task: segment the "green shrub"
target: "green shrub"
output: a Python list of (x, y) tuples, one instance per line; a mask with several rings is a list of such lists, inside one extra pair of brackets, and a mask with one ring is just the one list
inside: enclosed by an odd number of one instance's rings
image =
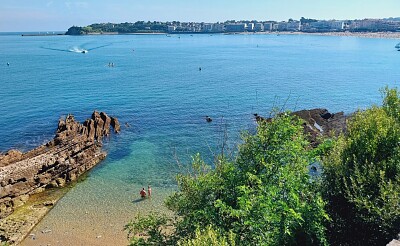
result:
[(400, 104), (399, 94), (396, 89), (384, 88), (383, 107), (375, 106), (362, 112), (358, 112), (348, 123), (348, 131), (346, 135), (340, 136), (323, 162), (324, 172), (324, 192), (329, 205), (327, 207), (333, 222), (329, 229), (329, 234), (333, 244), (342, 244), (355, 245), (361, 243), (365, 245), (381, 245), (393, 239), (400, 230), (400, 116)]
[[(203, 161), (199, 154), (194, 156), (192, 168), (190, 173), (177, 175), (178, 191), (168, 198), (166, 202), (167, 207), (173, 211), (179, 219), (175, 221), (173, 235), (162, 234), (160, 227), (161, 223), (152, 223), (152, 229), (137, 227), (146, 231), (148, 236), (155, 239), (132, 238), (132, 245), (154, 245), (154, 241), (171, 244), (179, 242), (183, 245), (202, 245), (201, 240), (220, 245), (232, 244), (239, 245), (327, 245), (324, 225), (328, 219), (324, 209), (325, 204), (319, 192), (319, 183), (310, 178), (307, 167), (311, 161), (311, 155), (309, 145), (304, 136), (301, 121), (287, 114), (280, 114), (268, 122), (261, 122), (258, 127), (256, 135), (243, 134), (244, 143), (239, 146), (238, 155), (234, 161), (228, 161), (222, 157), (217, 159), (213, 169)], [(203, 232), (198, 228), (206, 228)]]
[(172, 245), (171, 239), (173, 238), (168, 236), (172, 233), (167, 231), (171, 224), (171, 219), (163, 215), (157, 214), (149, 214), (151, 215), (143, 216), (137, 215), (135, 219), (134, 219), (126, 225), (124, 229), (128, 232), (128, 238), (130, 241), (130, 245), (138, 245), (136, 246), (145, 245)]
[(207, 226), (205, 230), (200, 230), (198, 227), (196, 230), (194, 239), (184, 239), (178, 242), (178, 246), (235, 246), (235, 236), (233, 233), (229, 233), (228, 236), (224, 236), (220, 233), (212, 228), (211, 226)]

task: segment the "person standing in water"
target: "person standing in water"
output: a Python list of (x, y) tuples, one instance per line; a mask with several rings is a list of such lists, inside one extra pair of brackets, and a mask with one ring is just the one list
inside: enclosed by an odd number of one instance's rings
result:
[(144, 186), (140, 192), (141, 198), (146, 198), (146, 192)]
[(150, 185), (148, 185), (148, 196), (151, 197), (152, 190)]

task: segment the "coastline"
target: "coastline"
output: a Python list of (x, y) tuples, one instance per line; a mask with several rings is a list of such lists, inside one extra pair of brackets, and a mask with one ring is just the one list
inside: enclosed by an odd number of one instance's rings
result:
[(180, 33), (88, 33), (83, 35), (94, 35), (92, 36), (101, 35), (195, 35), (197, 34), (202, 35), (206, 34), (207, 35), (300, 35), (323, 36), (330, 36), (349, 37), (372, 38), (396, 39), (400, 39), (400, 32), (320, 32), (322, 33), (316, 32), (315, 33), (309, 32), (293, 32), (285, 31), (283, 32), (234, 32), (216, 33), (206, 32), (196, 33), (191, 32), (185, 33), (186, 32)]
[(400, 39), (400, 32), (348, 32), (350, 31), (342, 32), (303, 32), (299, 31), (293, 32), (288, 31), (274, 32), (267, 32), (221, 32), (217, 33), (209, 32), (175, 32), (171, 33), (165, 32), (166, 33), (154, 32), (147, 32), (127, 33), (109, 32), (97, 33), (99, 32), (76, 35), (62, 34), (22, 34), (20, 35), (26, 37), (45, 36), (92, 36), (115, 35), (299, 35), (322, 36), (330, 36), (349, 37), (372, 38), (396, 39)]
[[(27, 237), (35, 238), (34, 234), (29, 234), (36, 226), (53, 208), (57, 203), (75, 184), (74, 182), (67, 187), (53, 189), (44, 191), (30, 196), (28, 200), (23, 204), (19, 205), (11, 215), (5, 218), (0, 221), (0, 231), (2, 231), (0, 236), (3, 237), (8, 238), (8, 242), (12, 244), (18, 245)], [(42, 233), (47, 233), (47, 231), (42, 231)], [(1, 243), (1, 237), (0, 240)]]
[(24, 153), (17, 150), (10, 150), (0, 157), (0, 242), (4, 241), (13, 244), (19, 244), (65, 194), (69, 189), (64, 187), (75, 182), (85, 175), (85, 173), (99, 163), (106, 157), (107, 153), (103, 151), (101, 142), (103, 138), (109, 136), (111, 126), (116, 134), (121, 130), (117, 119), (109, 116), (103, 112), (94, 111), (91, 118), (86, 120), (83, 124), (75, 120), (73, 115), (58, 119), (58, 127), (54, 139), (34, 149)]
[[(212, 41), (215, 39), (219, 39), (224, 36), (219, 35), (221, 36), (219, 37), (208, 37), (204, 34), (202, 38), (201, 36), (197, 37), (198, 38), (203, 39), (207, 42)], [(275, 40), (276, 39), (280, 41), (285, 39), (285, 37), (277, 37), (276, 38), (274, 33), (270, 33), (274, 36), (271, 36), (271, 39)], [(96, 234), (92, 237), (94, 241), (98, 235), (102, 235), (102, 237), (104, 240), (105, 236), (104, 234)], [(321, 40), (322, 41), (325, 39), (329, 40), (329, 39), (330, 38), (314, 38), (317, 40)], [(236, 38), (230, 39), (228, 37), (228, 40), (238, 39), (241, 40), (240, 36), (236, 36)], [(270, 39), (266, 36), (261, 36), (258, 38), (265, 39)], [(190, 41), (191, 38), (187, 35), (183, 38), (186, 39)], [(48, 236), (48, 234), (44, 235), (42, 235), (41, 231), (39, 229), (39, 234), (43, 236), (44, 237), (44, 236)], [(173, 42), (178, 42), (177, 39), (177, 35), (174, 35), (176, 40), (175, 41), (171, 40)], [(56, 230), (52, 228), (51, 228), (53, 232), (50, 234), (55, 234)], [(340, 38), (337, 39), (335, 38), (331, 39), (330, 40), (339, 40)], [(251, 36), (248, 36), (250, 41), (251, 40), (252, 40)], [(164, 38), (160, 36), (160, 39), (166, 40)], [(259, 91), (261, 87), (260, 87), (254, 87), (257, 88)], [(392, 43), (394, 41), (390, 41), (390, 39), (388, 43)], [(205, 72), (208, 72), (207, 69), (205, 69)], [(101, 39), (106, 37), (99, 37)], [(129, 40), (129, 36), (124, 38), (128, 38)], [(203, 73), (201, 74), (205, 74), (203, 69)], [(116, 101), (118, 101), (115, 99), (111, 99)], [(197, 68), (194, 64), (195, 69)], [(289, 36), (285, 36), (287, 37), (291, 38)], [(195, 36), (194, 39), (196, 39), (197, 38)], [(110, 104), (110, 108), (111, 106), (113, 104)], [(126, 104), (127, 105), (131, 106), (132, 105)], [(113, 37), (111, 37), (109, 38), (112, 39)], [(254, 36), (252, 37), (256, 37), (258, 36)], [(46, 40), (50, 39), (52, 38), (49, 38)], [(123, 85), (125, 84), (121, 83), (119, 84), (123, 84)], [(140, 116), (143, 116), (141, 115), (137, 114)], [(58, 209), (54, 210), (57, 211)], [(290, 35), (290, 33), (287, 34)], [(304, 36), (305, 38), (307, 37), (305, 36)], [(79, 39), (79, 38), (80, 37), (76, 38)], [(117, 38), (118, 37), (114, 37), (115, 38)], [(96, 38), (93, 39), (96, 40)], [(54, 54), (57, 55), (57, 53)], [(205, 67), (203, 68), (208, 68), (206, 67)], [(75, 68), (74, 68), (75, 70), (77, 69)], [(31, 239), (29, 238), (28, 238), (29, 240)], [(150, 35), (149, 38), (151, 37)], [(120, 37), (123, 38), (125, 37)], [(395, 53), (397, 52), (392, 52)], [(201, 65), (204, 66), (203, 64)], [(113, 72), (115, 71), (114, 69)], [(299, 34), (301, 34), (300, 32)], [(83, 38), (85, 38), (84, 36)], [(89, 36), (88, 38), (90, 38)], [(112, 52), (114, 52), (113, 50)], [(62, 52), (61, 54), (63, 54)], [(204, 63), (206, 62), (202, 62)], [(258, 95), (260, 95), (259, 93)], [(226, 41), (226, 38), (225, 39)], [(196, 74), (197, 76), (197, 73)], [(257, 91), (256, 92), (257, 94)], [(132, 162), (133, 164), (133, 161)]]
[(276, 34), (283, 35), (301, 35), (322, 36), (330, 36), (351, 37), (370, 38), (374, 38), (395, 39), (400, 39), (400, 32), (326, 32), (318, 33), (298, 32), (277, 32), (271, 33), (273, 32), (268, 32), (265, 34), (273, 34), (278, 35)]

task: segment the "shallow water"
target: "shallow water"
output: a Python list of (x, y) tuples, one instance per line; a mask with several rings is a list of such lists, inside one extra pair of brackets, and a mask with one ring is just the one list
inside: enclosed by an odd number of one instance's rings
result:
[[(15, 148), (26, 150), (52, 139), (59, 116), (72, 113), (81, 121), (89, 117), (94, 109), (106, 112), (110, 115), (118, 117), (123, 126), (121, 135), (113, 135), (104, 146), (110, 155), (90, 172), (86, 180), (76, 185), (54, 208), (35, 230), (37, 240), (27, 239), (25, 245), (38, 245), (50, 242), (54, 245), (65, 245), (68, 240), (73, 245), (104, 245), (113, 240), (119, 244), (126, 244), (122, 226), (138, 212), (154, 210), (164, 211), (162, 200), (175, 189), (174, 175), (181, 170), (175, 160), (176, 154), (184, 165), (194, 153), (201, 152), (209, 161), (219, 145), (226, 126), (231, 144), (237, 142), (240, 130), (254, 130), (253, 112), (266, 116), (274, 106), (295, 110), (307, 108), (324, 107), (333, 112), (343, 111), (347, 113), (379, 103), (381, 98), (379, 89), (386, 85), (398, 87), (400, 76), (400, 53), (393, 48), (399, 41), (388, 39), (371, 39), (351, 37), (334, 37), (290, 35), (171, 35), (81, 36), (23, 37), (15, 35), (0, 35), (0, 107), (3, 113), (0, 119), (0, 152)], [(151, 200), (137, 203), (139, 188), (152, 184), (154, 196)], [(85, 54), (68, 51), (81, 49), (90, 50)], [(214, 119), (210, 124), (205, 121), (206, 114)], [(52, 232), (47, 234), (41, 233), (44, 228), (51, 228)], [(108, 63), (114, 63), (114, 67), (109, 67)]]

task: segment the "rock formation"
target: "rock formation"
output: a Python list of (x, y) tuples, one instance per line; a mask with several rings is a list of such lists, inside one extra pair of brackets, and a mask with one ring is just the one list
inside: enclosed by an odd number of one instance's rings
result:
[[(334, 113), (329, 113), (328, 110), (317, 108), (319, 109), (304, 110), (293, 112), (292, 115), (295, 115), (304, 120), (304, 124), (303, 125), (305, 133), (313, 148), (319, 144), (319, 136), (328, 136), (332, 134), (337, 135), (341, 133), (346, 131), (346, 120), (347, 118), (344, 114), (344, 112)], [(257, 121), (266, 120), (266, 121), (271, 120), (262, 117), (255, 113), (255, 117)]]
[[(5, 154), (0, 156), (0, 220), (13, 213), (15, 208), (24, 204), (28, 199), (30, 195), (39, 193), (49, 188), (61, 187), (70, 182), (75, 180), (81, 175), (105, 158), (106, 153), (101, 150), (101, 145), (102, 138), (110, 135), (110, 126), (113, 126), (115, 132), (120, 132), (120, 126), (118, 120), (109, 116), (103, 112), (99, 113), (95, 111), (92, 115), (91, 119), (86, 120), (83, 124), (76, 121), (72, 115), (68, 115), (65, 119), (59, 119), (56, 135), (50, 142), (30, 151), (23, 153), (16, 150), (10, 150)], [(3, 235), (0, 227), (0, 239), (6, 240), (10, 240), (7, 235)]]

